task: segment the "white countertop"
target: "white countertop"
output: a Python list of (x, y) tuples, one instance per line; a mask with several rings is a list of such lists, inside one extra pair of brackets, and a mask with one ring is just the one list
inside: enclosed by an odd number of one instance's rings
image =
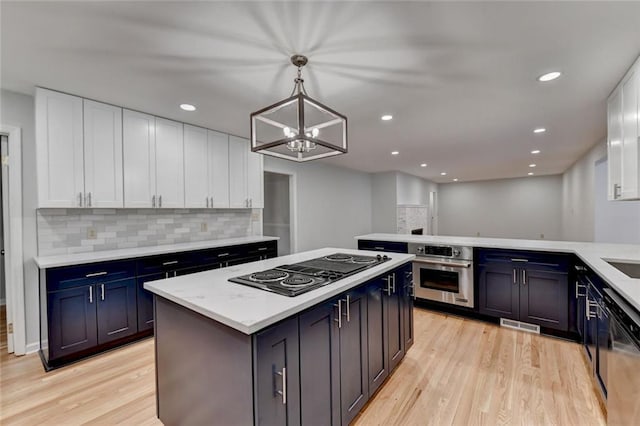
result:
[(261, 330), (268, 326), (318, 304), (386, 272), (414, 259), (415, 255), (387, 253), (391, 260), (333, 283), (293, 297), (289, 297), (252, 287), (229, 282), (229, 278), (269, 269), (282, 265), (300, 262), (339, 252), (364, 255), (378, 255), (378, 252), (364, 251), (336, 248), (324, 248), (316, 250), (214, 270), (145, 283), (144, 288), (158, 295), (246, 334), (252, 334)]
[(558, 241), (491, 238), (482, 238), (447, 236), (434, 236), (399, 234), (387, 234), (378, 233), (354, 237), (359, 240), (365, 240), (401, 242), (424, 244), (444, 244), (475, 247), (526, 250), (568, 253), (574, 253), (591, 268), (615, 290), (637, 309), (640, 310), (640, 279), (632, 279), (606, 262), (608, 260), (636, 263), (640, 263), (640, 245)]
[(50, 256), (34, 257), (35, 264), (41, 269), (106, 261), (129, 259), (148, 256), (168, 254), (197, 250), (229, 246), (276, 240), (280, 237), (258, 236), (251, 236), (249, 237), (244, 237), (203, 241), (168, 245), (150, 246), (124, 249), (90, 252), (74, 254)]

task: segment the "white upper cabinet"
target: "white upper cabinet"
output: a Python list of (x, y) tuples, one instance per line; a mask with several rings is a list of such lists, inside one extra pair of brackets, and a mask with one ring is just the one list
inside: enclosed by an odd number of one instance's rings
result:
[(153, 116), (124, 109), (123, 114), (124, 189), (124, 207), (144, 208), (156, 206), (156, 184), (155, 117)]
[(249, 145), (247, 140), (233, 136), (229, 136), (229, 195), (231, 208), (248, 208), (247, 167), (247, 161)]
[(608, 100), (608, 147), (609, 189), (609, 200), (629, 200), (640, 199), (640, 57), (627, 73)]
[(119, 208), (124, 207), (123, 200), (123, 156), (122, 133), (122, 108), (116, 107), (84, 99), (83, 103), (84, 107), (84, 147), (85, 207), (94, 207)]
[(247, 181), (248, 189), (249, 207), (256, 208), (264, 208), (263, 191), (263, 155), (252, 152), (249, 149), (248, 154), (247, 170), (248, 176)]
[(157, 202), (156, 207), (167, 208), (184, 208), (185, 204), (184, 193), (184, 165), (183, 124), (178, 122), (162, 119), (156, 117), (155, 126), (156, 179), (156, 188)]
[(38, 206), (42, 208), (49, 207), (83, 207), (85, 195), (84, 186), (83, 118), (83, 106), (81, 98), (37, 87), (35, 101), (36, 130), (37, 181), (38, 185)]
[(209, 153), (207, 129), (184, 124), (184, 178), (185, 208), (206, 208), (211, 203), (209, 185), (210, 180), (209, 169)]
[(208, 146), (209, 150), (208, 154), (209, 162), (209, 187), (211, 203), (209, 207), (218, 208), (228, 208), (230, 204), (229, 145), (229, 136), (226, 134), (209, 130), (208, 133)]

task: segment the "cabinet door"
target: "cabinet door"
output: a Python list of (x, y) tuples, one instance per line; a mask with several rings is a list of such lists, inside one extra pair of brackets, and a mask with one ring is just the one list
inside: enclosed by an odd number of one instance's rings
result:
[(363, 407), (368, 398), (367, 344), (367, 318), (366, 295), (363, 289), (359, 289), (348, 292), (343, 299), (343, 312), (342, 327), (340, 331), (340, 356), (341, 368), (340, 372), (341, 386), (341, 412), (342, 424), (349, 424)]
[(249, 145), (247, 140), (233, 136), (229, 136), (229, 186), (230, 208), (244, 208), (248, 207), (247, 178), (247, 161)]
[(123, 153), (122, 130), (122, 109), (117, 107), (84, 99), (83, 103), (84, 109), (84, 162), (86, 207), (122, 208), (124, 204), (123, 189)]
[(622, 170), (622, 140), (623, 134), (622, 105), (622, 91), (619, 87), (609, 99), (607, 112), (608, 130), (607, 142), (608, 150), (608, 200), (615, 200), (621, 196)]
[(184, 195), (184, 156), (183, 124), (178, 122), (168, 120), (155, 117), (156, 133), (155, 145), (156, 155), (156, 185), (157, 207), (166, 208), (184, 208), (185, 204)]
[(394, 370), (404, 356), (403, 327), (402, 321), (403, 315), (402, 307), (403, 303), (401, 295), (402, 291), (399, 271), (395, 271), (388, 276), (392, 281), (390, 291), (387, 295), (389, 340), (389, 365), (390, 371)]
[(622, 83), (622, 122), (623, 122), (621, 155), (622, 159), (621, 182), (622, 190), (620, 199), (637, 199), (640, 195), (638, 177), (639, 179), (638, 166), (639, 156), (638, 125), (639, 119), (638, 112), (639, 90), (638, 75), (640, 71), (633, 68)]
[(153, 294), (143, 288), (145, 282), (153, 281), (165, 278), (165, 273), (160, 273), (137, 278), (137, 284), (136, 288), (137, 298), (137, 321), (138, 333), (147, 330), (152, 330), (154, 326)]
[(151, 207), (156, 195), (156, 163), (155, 140), (155, 117), (124, 109), (123, 114), (123, 147), (124, 169), (124, 207)]
[(263, 189), (263, 155), (248, 151), (247, 156), (247, 184), (248, 190), (249, 206), (253, 208), (264, 208)]
[(403, 302), (402, 310), (403, 314), (403, 338), (405, 355), (414, 342), (414, 317), (413, 313), (414, 297), (413, 276), (411, 264), (410, 264), (405, 267), (403, 267), (399, 273), (402, 277), (403, 281), (402, 290), (402, 295), (401, 295)]
[(294, 317), (258, 333), (256, 337), (255, 371), (256, 415), (256, 425), (300, 425), (299, 351), (298, 330), (298, 318)]
[(36, 87), (35, 107), (36, 127), (36, 147), (38, 191), (38, 206), (42, 208), (47, 207), (83, 207), (84, 183), (83, 122), (82, 98), (76, 97)]
[(390, 370), (389, 365), (389, 337), (387, 297), (385, 293), (388, 283), (380, 279), (376, 279), (370, 284), (365, 289), (367, 297), (367, 339), (368, 345), (367, 349), (368, 359), (368, 381), (369, 393), (373, 394), (380, 386), (389, 375)]
[(210, 206), (209, 146), (206, 129), (184, 124), (184, 184), (185, 208), (206, 208)]
[(230, 198), (229, 145), (229, 135), (209, 130), (208, 132), (209, 150), (209, 178), (210, 196), (212, 199), (212, 207), (217, 208), (228, 208), (230, 204)]
[(340, 374), (339, 329), (336, 319), (337, 309), (334, 302), (328, 302), (300, 315), (299, 320), (300, 334), (300, 408), (302, 425), (340, 425)]
[(97, 314), (97, 321), (98, 343), (102, 344), (128, 336), (135, 334), (137, 330), (136, 285), (136, 279), (130, 279), (112, 282), (96, 284)]
[(519, 276), (518, 271), (512, 264), (487, 264), (485, 265), (480, 265), (478, 274), (479, 282), (479, 312), (486, 315), (519, 320)]
[(530, 268), (518, 270), (521, 274), (520, 299), (520, 320), (526, 322), (564, 331), (568, 331), (568, 282), (566, 274), (535, 270)]
[(50, 359), (55, 359), (97, 346), (96, 311), (96, 296), (94, 286), (82, 286), (48, 293), (49, 327), (49, 342)]

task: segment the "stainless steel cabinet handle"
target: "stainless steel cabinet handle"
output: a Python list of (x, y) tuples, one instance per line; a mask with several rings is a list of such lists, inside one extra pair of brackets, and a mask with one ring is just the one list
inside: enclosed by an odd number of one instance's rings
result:
[(347, 294), (345, 303), (346, 307), (346, 312), (347, 322), (350, 322), (350, 295), (348, 295)]
[(258, 248), (258, 251), (264, 251), (268, 249), (268, 247), (262, 247)]
[(214, 199), (215, 198), (211, 197), (211, 208), (215, 207), (214, 206)]
[(276, 393), (282, 396), (282, 401), (283, 405), (286, 405), (287, 401), (287, 378), (286, 367), (283, 367), (282, 371), (280, 372), (276, 372), (276, 374), (282, 377), (282, 390), (280, 391), (276, 391)]
[(338, 327), (341, 328), (342, 326), (342, 309), (341, 300), (338, 300), (337, 306), (336, 304), (333, 305), (338, 307), (338, 313), (337, 318), (338, 319), (334, 318), (334, 321), (338, 322)]
[(78, 197), (78, 204), (81, 208), (82, 207), (82, 203), (83, 199), (82, 196), (82, 192), (79, 192)]
[(169, 272), (165, 272), (165, 279), (168, 278), (169, 278)]
[(576, 298), (581, 297), (586, 297), (586, 290), (584, 294), (580, 294), (579, 290), (580, 288), (584, 288), (586, 289), (586, 286), (582, 285), (580, 285), (578, 280), (576, 280), (575, 285), (575, 292)]
[(395, 294), (396, 292), (396, 276), (394, 272), (391, 276), (392, 276), (393, 293)]
[(158, 207), (162, 207), (162, 196), (161, 194), (158, 198)]
[(105, 299), (105, 293), (104, 284), (100, 284), (101, 288), (101, 300), (104, 301)]
[(529, 261), (527, 259), (517, 258), (511, 258), (510, 260), (513, 262), (520, 262), (525, 263)]
[(162, 265), (164, 266), (176, 264), (179, 262), (176, 260), (171, 261), (163, 262)]
[(227, 252), (223, 253), (218, 254), (218, 257), (224, 257), (229, 255), (229, 253)]
[(390, 280), (390, 276), (386, 276), (388, 277), (382, 279), (386, 284), (385, 288), (383, 288), (383, 291), (388, 295), (392, 294), (391, 293), (391, 287)]
[(517, 271), (514, 267), (513, 272), (513, 284), (517, 284)]
[(597, 315), (597, 310), (596, 313), (592, 313), (591, 309), (593, 306), (598, 307), (596, 302), (590, 300), (587, 296), (586, 300), (586, 304), (585, 315), (587, 320), (591, 320), (591, 319), (596, 317)]
[(88, 207), (91, 207), (92, 205), (92, 194), (90, 191), (88, 194)]
[(209, 197), (206, 197), (206, 207), (209, 208)]
[(416, 286), (412, 285), (410, 287), (410, 292), (409, 296), (413, 298), (415, 298), (415, 287)]
[(152, 198), (152, 207), (154, 207), (155, 209), (156, 205), (156, 195), (153, 195)]
[(386, 248), (377, 246), (373, 248), (376, 250), (383, 250)]
[(614, 184), (613, 187), (613, 193), (614, 199), (616, 199), (620, 197), (621, 184)]
[(92, 292), (93, 286), (89, 286), (89, 302), (92, 303), (93, 303), (93, 290)]
[(522, 282), (523, 286), (526, 286), (527, 285), (526, 276), (526, 271), (524, 268), (522, 271)]
[(107, 272), (105, 271), (100, 272), (87, 274), (86, 273), (85, 277), (88, 278), (94, 277), (107, 275)]
[(576, 271), (583, 272), (587, 271), (587, 268), (583, 266), (579, 265), (575, 265), (574, 267)]

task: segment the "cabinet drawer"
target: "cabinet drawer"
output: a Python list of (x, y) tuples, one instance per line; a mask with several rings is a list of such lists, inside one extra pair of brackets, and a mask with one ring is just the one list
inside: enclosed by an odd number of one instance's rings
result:
[(141, 259), (137, 261), (137, 276), (143, 276), (158, 273), (177, 270), (191, 267), (197, 265), (197, 257), (190, 253), (178, 253), (176, 254), (172, 254), (152, 257)]
[(387, 252), (404, 253), (408, 253), (408, 244), (403, 242), (371, 241), (373, 240), (358, 240), (358, 249), (361, 250), (382, 251)]
[(102, 283), (135, 277), (135, 261), (116, 261), (66, 267), (52, 268), (47, 270), (47, 291), (49, 292), (98, 283)]
[(570, 264), (571, 256), (567, 254), (562, 254), (543, 252), (512, 250), (490, 249), (476, 249), (475, 258), (480, 265), (491, 264), (520, 264), (528, 269), (555, 272), (564, 273), (568, 273)]
[(277, 250), (277, 243), (274, 241), (266, 241), (268, 242), (255, 243), (249, 244), (245, 246), (245, 254), (249, 256), (249, 257), (257, 255), (264, 255), (278, 251)]
[(231, 246), (229, 247), (221, 247), (213, 249), (201, 250), (193, 253), (192, 255), (197, 265), (213, 265), (226, 262), (230, 260), (243, 257), (244, 253), (243, 246)]

